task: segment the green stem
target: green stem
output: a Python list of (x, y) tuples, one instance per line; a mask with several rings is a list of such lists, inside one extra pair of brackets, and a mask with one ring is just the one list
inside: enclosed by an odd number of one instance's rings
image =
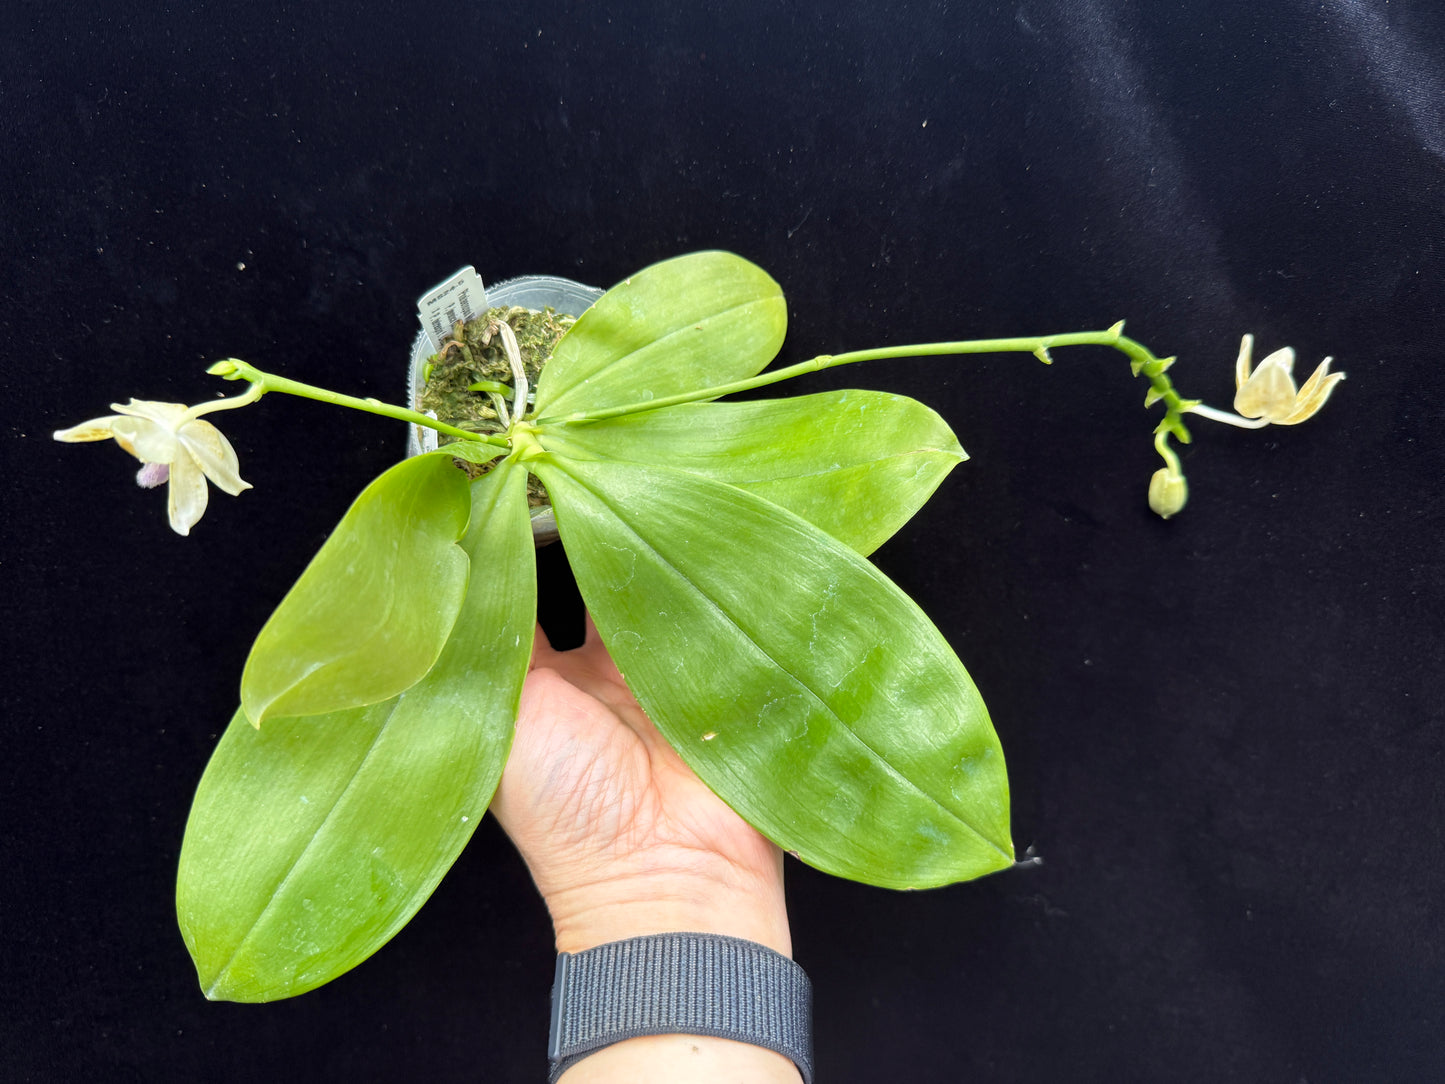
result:
[(455, 438), (510, 448), (510, 444), (503, 436), (470, 432), (442, 422), (416, 411), (383, 403), (373, 398), (364, 399), (345, 395), (264, 372), (241, 360), (232, 358), (219, 362), (209, 368), (208, 373), (230, 380), (248, 380), (253, 387), (237, 399), (252, 401), (267, 392), (277, 392), (350, 408), (426, 427)]
[(1179, 458), (1168, 442), (1168, 433), (1163, 431), (1157, 431), (1154, 443), (1157, 452), (1164, 460), (1169, 469), (1176, 475), (1182, 475), (1182, 470)]
[(1135, 374), (1148, 376), (1151, 386), (1147, 403), (1164, 402), (1167, 416), (1160, 426), (1186, 443), (1190, 438), (1179, 417), (1191, 402), (1177, 395), (1165, 373), (1173, 359), (1158, 359), (1143, 345), (1122, 335), (1122, 322), (1107, 330), (1028, 337), (1002, 338), (887, 347), (816, 357), (804, 362), (712, 388), (598, 410), (577, 412), (560, 419), (570, 422), (595, 421), (752, 390), (809, 373), (857, 362), (895, 358), (1015, 352), (1032, 353), (1046, 363), (1051, 363), (1050, 350), (1056, 347), (1095, 345), (1114, 347), (1129, 357)]
[(183, 416), (182, 423), (216, 411), (236, 409), (254, 402), (264, 394), (264, 388), (254, 382), (246, 391), (237, 396), (203, 403), (190, 407)]

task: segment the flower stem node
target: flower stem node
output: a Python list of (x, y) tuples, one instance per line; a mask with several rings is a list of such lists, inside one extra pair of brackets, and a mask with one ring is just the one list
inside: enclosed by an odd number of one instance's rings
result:
[(536, 436), (536, 429), (529, 423), (517, 423), (512, 426), (510, 432), (514, 454), (518, 461), (523, 463), (535, 460), (545, 455), (546, 450)]
[(196, 409), (179, 404), (131, 399), (130, 403), (110, 405), (117, 414), (91, 420), (53, 434), (56, 441), (85, 442), (112, 439), (143, 464), (136, 481), (147, 489), (168, 481), (168, 512), (170, 525), (178, 534), (187, 535), (205, 511), (208, 499), (207, 479), (232, 496), (252, 487), (240, 478), (236, 453), (225, 437), (211, 424), (195, 416)]
[(1328, 372), (1333, 358), (1326, 358), (1298, 391), (1292, 375), (1296, 352), (1287, 346), (1268, 355), (1251, 371), (1253, 336), (1247, 333), (1242, 339), (1236, 369), (1237, 392), (1234, 401), (1235, 411), (1245, 418), (1259, 418), (1271, 424), (1291, 425), (1303, 422), (1318, 412), (1345, 374)]

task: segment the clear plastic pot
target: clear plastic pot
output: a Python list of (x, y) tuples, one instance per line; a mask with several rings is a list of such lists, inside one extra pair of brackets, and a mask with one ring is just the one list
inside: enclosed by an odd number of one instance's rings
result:
[[(556, 276), (530, 275), (511, 279), (486, 287), (487, 306), (491, 308), (515, 305), (539, 311), (548, 307), (564, 315), (578, 316), (603, 294), (604, 290)], [(414, 409), (420, 409), (420, 397), (425, 385), (424, 366), (434, 351), (426, 333), (419, 333), (412, 349), (408, 389), (408, 403)], [(552, 509), (545, 505), (532, 510), (531, 515), (534, 540), (540, 545), (556, 540), (558, 536)], [(408, 436), (408, 456), (437, 449), (436, 431), (411, 425)]]

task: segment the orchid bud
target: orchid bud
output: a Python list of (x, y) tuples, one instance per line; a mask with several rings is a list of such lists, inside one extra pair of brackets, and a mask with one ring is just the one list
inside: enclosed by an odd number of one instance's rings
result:
[(1187, 502), (1188, 494), (1187, 482), (1183, 474), (1167, 466), (1159, 469), (1152, 476), (1148, 492), (1148, 499), (1151, 509), (1166, 520), (1181, 511)]

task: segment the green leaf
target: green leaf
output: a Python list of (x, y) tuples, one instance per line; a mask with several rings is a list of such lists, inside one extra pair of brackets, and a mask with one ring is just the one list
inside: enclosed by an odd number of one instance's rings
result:
[(712, 251), (675, 258), (646, 268), (616, 286), (585, 311), (562, 338), (538, 380), (534, 416), (544, 418), (656, 399), (757, 375), (776, 354), (786, 333), (786, 307), (780, 287), (761, 269), (734, 254)]
[(1005, 761), (981, 699), (955, 654), (917, 606), (859, 554), (778, 506), (734, 487), (655, 465), (574, 461), (547, 454), (530, 463), (553, 497), (559, 528), (582, 593), (620, 670), (659, 729), (707, 785), (774, 842), (828, 873), (887, 887), (922, 888), (978, 876), (1012, 863)]
[(442, 445), (439, 450), (444, 453), (477, 465), (485, 465), (507, 454), (507, 448), (497, 445), (462, 439), (458, 439)]
[(557, 425), (539, 434), (544, 446), (570, 458), (625, 460), (667, 466), (738, 486), (788, 509), (861, 553), (871, 553), (920, 509), (953, 466), (967, 458), (948, 425), (935, 412), (910, 398), (873, 391), (843, 390), (785, 399), (729, 403), (691, 403), (589, 423)]
[(467, 587), (467, 558), (456, 544), (468, 526), (468, 477), (455, 467), (449, 455), (436, 453), (409, 459), (388, 470), (364, 490), (259, 633), (242, 672), (241, 699), (245, 714), (256, 727), (269, 717), (313, 715), (372, 704), (389, 699), (416, 683), (434, 664), (446, 641)]
[(395, 934), (434, 890), (484, 814), (505, 764), (532, 645), (536, 596), (534, 552), (527, 512), (525, 470), (506, 462), (472, 486), (473, 523), (463, 544), (476, 570), (446, 649), (430, 672), (410, 690), (384, 703), (307, 719), (277, 719), (258, 732), (237, 711), (198, 788), (181, 854), (177, 891), (178, 920), (205, 994), (213, 999), (264, 1001), (301, 994), (356, 966)]

